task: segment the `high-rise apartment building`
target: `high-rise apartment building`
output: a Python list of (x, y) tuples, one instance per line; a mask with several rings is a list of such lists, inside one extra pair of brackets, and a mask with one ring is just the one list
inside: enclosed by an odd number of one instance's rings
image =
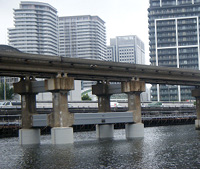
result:
[[(200, 69), (199, 40), (199, 28), (200, 6), (200, 0), (150, 0), (150, 6), (148, 10), (149, 24), (150, 55), (150, 59), (151, 65), (172, 67), (190, 69)], [(164, 85), (153, 85), (151, 91), (152, 101), (181, 101), (194, 99), (191, 96), (191, 87), (184, 86)]]
[(60, 56), (71, 57), (75, 57), (87, 59), (105, 60), (106, 52), (106, 39), (105, 22), (100, 18), (97, 16), (84, 15), (80, 16), (73, 16), (59, 17), (59, 54)]
[(107, 46), (107, 60), (110, 61), (121, 62), (132, 63), (141, 64), (145, 64), (145, 46), (143, 42), (135, 35), (131, 35), (127, 36), (118, 36), (115, 38), (111, 38), (110, 41), (110, 46)]
[[(19, 9), (14, 9), (14, 28), (8, 29), (9, 45), (16, 48), (22, 52), (35, 54), (50, 55), (58, 55), (58, 18), (56, 9), (50, 5), (46, 3), (36, 2), (22, 1), (19, 6)], [(42, 99), (48, 100), (52, 97), (50, 93), (42, 93), (36, 97), (40, 100), (44, 100)], [(6, 82), (11, 84), (16, 81), (16, 78), (6, 78)]]
[(53, 55), (58, 55), (58, 23), (57, 10), (53, 7), (47, 3), (35, 2), (22, 1), (20, 4), (19, 9), (14, 9), (14, 28), (8, 29), (9, 37), (9, 45), (10, 45), (18, 49), (23, 52), (36, 54)]
[[(35, 2), (22, 1), (20, 4), (19, 9), (14, 9), (14, 28), (8, 29), (9, 39), (9, 45), (10, 45), (18, 49), (22, 52), (35, 54), (54, 55), (59, 55), (65, 57), (75, 57), (79, 58), (88, 59), (105, 60), (106, 52), (106, 36), (105, 23), (100, 17), (96, 16), (85, 15), (81, 16), (72, 16), (60, 17), (58, 18), (56, 9), (47, 3)], [(82, 86), (85, 87), (91, 87), (92, 82), (84, 82)], [(75, 82), (78, 83), (74, 86), (78, 86), (79, 82)]]
[[(71, 16), (59, 17), (59, 55), (65, 57), (69, 57), (86, 59), (105, 60), (106, 52), (106, 36), (105, 23), (100, 17), (96, 16), (84, 15), (80, 15), (82, 16)], [(83, 81), (82, 84), (82, 88), (91, 88), (91, 85), (95, 83), (96, 82), (87, 81)]]

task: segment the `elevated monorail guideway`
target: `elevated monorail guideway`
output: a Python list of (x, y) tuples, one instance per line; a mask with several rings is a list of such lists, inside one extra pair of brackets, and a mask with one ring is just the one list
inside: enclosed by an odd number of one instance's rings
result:
[(147, 83), (162, 84), (181, 85), (200, 86), (200, 70), (192, 70), (176, 68), (162, 67), (146, 65), (142, 65), (126, 63), (122, 63), (101, 61), (76, 58), (71, 58), (55, 56), (40, 55), (20, 53), (16, 52), (4, 52), (0, 51), (0, 76), (14, 76), (18, 77), (33, 76), (40, 78), (48, 78), (55, 77), (59, 73), (67, 73), (68, 77), (73, 77), (77, 80), (92, 80), (96, 81), (100, 80), (117, 81), (128, 81), (132, 79), (138, 79)]
[[(40, 144), (40, 130), (36, 127), (42, 124), (47, 125), (52, 127), (51, 131), (52, 143), (55, 144), (64, 144), (73, 143), (73, 130), (72, 126), (75, 124), (80, 124), (84, 121), (87, 123), (92, 123), (96, 124), (96, 130), (97, 138), (113, 138), (114, 134), (114, 123), (125, 122), (126, 138), (144, 137), (144, 125), (142, 122), (141, 109), (140, 94), (145, 91), (145, 83), (166, 84), (177, 85), (196, 86), (195, 90), (192, 91), (192, 95), (196, 98), (197, 119), (195, 122), (196, 129), (200, 129), (200, 70), (193, 70), (154, 66), (111, 62), (83, 59), (41, 55), (28, 54), (17, 52), (0, 51), (0, 76), (12, 76), (21, 77), (20, 81), (13, 84), (14, 88), (14, 92), (21, 95), (22, 127), (19, 131), (19, 140), (20, 144)], [(92, 93), (98, 97), (98, 113), (74, 115), (68, 111), (68, 103), (67, 96), (69, 91), (74, 89), (74, 80), (84, 80), (97, 81), (97, 85), (92, 85)], [(53, 109), (52, 113), (48, 115), (40, 115), (36, 110), (36, 95), (43, 92), (52, 92)], [(128, 112), (115, 113), (111, 112), (110, 105), (110, 98), (112, 94), (126, 93), (128, 97)], [(42, 78), (43, 80), (37, 81), (36, 78)], [(111, 83), (113, 81), (122, 83)]]

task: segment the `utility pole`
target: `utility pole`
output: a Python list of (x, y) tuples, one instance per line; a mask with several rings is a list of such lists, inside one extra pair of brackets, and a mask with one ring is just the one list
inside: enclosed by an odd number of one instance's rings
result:
[(6, 77), (4, 77), (4, 101), (6, 101)]

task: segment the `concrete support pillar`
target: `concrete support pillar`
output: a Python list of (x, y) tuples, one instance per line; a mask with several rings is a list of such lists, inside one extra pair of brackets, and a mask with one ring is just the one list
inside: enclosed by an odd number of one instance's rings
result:
[(110, 95), (99, 95), (98, 98), (98, 112), (110, 112), (111, 111), (110, 106)]
[(22, 78), (19, 82), (14, 84), (14, 92), (20, 94), (21, 96), (21, 102), (22, 120), (22, 128), (23, 129), (19, 130), (19, 142), (21, 145), (28, 144), (39, 144), (40, 142), (40, 130), (38, 129), (32, 129), (32, 115), (36, 113), (36, 94), (38, 93), (33, 93), (31, 83), (33, 81), (35, 81), (35, 79), (30, 77), (25, 77), (27, 78)]
[(21, 94), (21, 103), (22, 119), (22, 127), (23, 129), (27, 129), (32, 128), (32, 114), (35, 114), (36, 112), (36, 94), (32, 93), (28, 94)]
[(68, 110), (68, 105), (67, 94), (67, 90), (66, 92), (62, 91), (54, 93), (53, 94), (53, 111), (51, 115), (51, 119), (50, 124), (52, 127), (68, 127), (73, 125), (73, 114), (71, 114)]
[(50, 123), (53, 128), (52, 127), (51, 132), (52, 144), (64, 144), (73, 143), (73, 128), (71, 127), (69, 127), (73, 125), (73, 114), (71, 114), (68, 110), (67, 92), (60, 92), (56, 93), (53, 93), (53, 112), (51, 117), (51, 121)]
[(192, 96), (196, 98), (196, 107), (197, 119), (195, 121), (195, 126), (196, 130), (200, 130), (200, 89), (199, 88), (195, 88), (197, 89), (192, 90)]
[(50, 125), (52, 128), (51, 132), (52, 144), (64, 144), (73, 143), (73, 130), (72, 126), (74, 122), (74, 118), (72, 114), (68, 111), (68, 104), (67, 95), (68, 91), (74, 89), (74, 79), (69, 77), (58, 77), (53, 79), (49, 79), (45, 81), (45, 86), (47, 90), (52, 92), (53, 94), (53, 113), (49, 116), (50, 121)]
[[(109, 86), (109, 83), (107, 82), (103, 82), (92, 86), (92, 93), (98, 96), (98, 112), (109, 112), (111, 111), (110, 104), (110, 98), (111, 94), (109, 94), (109, 89), (108, 91)], [(96, 125), (96, 134), (97, 138), (113, 138), (114, 132), (114, 125), (112, 124), (107, 124), (103, 125)]]
[(127, 93), (128, 95), (128, 111), (134, 112), (133, 113), (133, 121), (136, 123), (140, 123), (142, 122), (141, 113), (141, 105), (140, 96), (141, 92), (131, 92)]
[(125, 126), (126, 138), (129, 139), (133, 138), (144, 137), (144, 124), (142, 123), (137, 123), (135, 124), (126, 124)]
[(105, 83), (103, 82), (92, 86), (92, 94), (95, 94), (98, 98), (98, 112), (109, 112), (111, 111), (110, 106), (110, 98), (111, 94), (110, 96), (108, 89), (109, 83)]
[(19, 132), (19, 144), (22, 145), (29, 145), (36, 144), (40, 144), (40, 129), (20, 129)]
[(71, 127), (55, 127), (51, 129), (51, 134), (52, 144), (66, 144), (75, 142), (73, 140), (73, 128)]
[(145, 84), (144, 82), (136, 81), (130, 81), (128, 82), (123, 82), (121, 88), (122, 86), (122, 92), (127, 93), (128, 95), (128, 111), (134, 112), (133, 113), (133, 118), (134, 124), (126, 124), (126, 136), (127, 138), (144, 137), (144, 126), (142, 123), (141, 113), (141, 109), (140, 94), (145, 91)]
[(113, 138), (114, 136), (114, 124), (107, 124), (103, 125), (96, 125), (96, 137), (101, 139), (106, 138)]
[(32, 127), (31, 115), (35, 113), (36, 113), (36, 94), (38, 93), (34, 93), (32, 90), (32, 86), (31, 82), (36, 80), (34, 78), (26, 77), (27, 78), (22, 78), (18, 83), (14, 83), (14, 93), (17, 93), (21, 95), (21, 101), (22, 119), (22, 128), (24, 129), (28, 129)]

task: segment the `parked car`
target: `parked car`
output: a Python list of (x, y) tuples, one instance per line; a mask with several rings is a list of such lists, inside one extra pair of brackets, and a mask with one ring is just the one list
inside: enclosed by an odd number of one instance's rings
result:
[(112, 108), (115, 107), (113, 108), (118, 107), (123, 107), (121, 106), (120, 106), (118, 102), (111, 102), (110, 105)]
[(4, 102), (0, 102), (0, 108), (20, 108), (21, 106), (21, 102), (13, 101), (6, 101)]

